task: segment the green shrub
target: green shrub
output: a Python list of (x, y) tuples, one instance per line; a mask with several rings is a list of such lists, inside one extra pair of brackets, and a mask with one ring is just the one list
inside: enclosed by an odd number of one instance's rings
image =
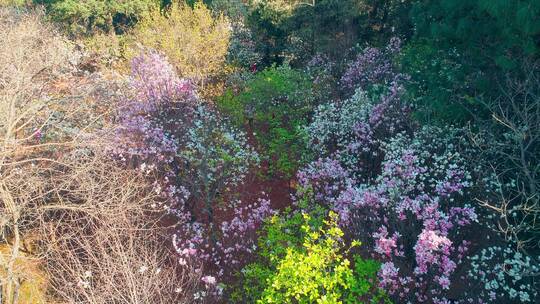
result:
[(302, 162), (305, 148), (302, 143), (302, 134), (298, 127), (305, 125), (314, 106), (314, 97), (312, 91), (312, 85), (304, 73), (293, 69), (288, 66), (268, 68), (248, 80), (243, 91), (236, 95), (229, 92), (218, 99), (218, 107), (233, 117), (237, 123), (248, 125), (254, 133), (264, 157), (269, 163), (269, 174), (274, 175), (280, 174), (287, 178), (291, 177)]
[(380, 265), (376, 261), (363, 259), (359, 256), (354, 256), (354, 263), (347, 257), (353, 247), (360, 246), (359, 242), (353, 241), (348, 246), (343, 239), (343, 232), (337, 224), (337, 214), (330, 212), (328, 218), (297, 213), (283, 217), (274, 216), (265, 226), (262, 231), (262, 236), (259, 241), (259, 260), (255, 263), (249, 265), (242, 270), (243, 278), (243, 287), (234, 294), (234, 299), (240, 302), (251, 303), (360, 303), (388, 303), (387, 297), (383, 291), (376, 288), (376, 275)]
[(87, 34), (92, 34), (96, 32), (102, 32), (123, 31), (126, 27), (131, 25), (140, 18), (143, 13), (153, 8), (159, 7), (160, 0), (87, 0), (83, 1), (73, 0), (33, 0), (39, 4), (44, 4), (48, 13), (54, 21), (58, 22), (64, 26), (69, 32), (76, 35)]

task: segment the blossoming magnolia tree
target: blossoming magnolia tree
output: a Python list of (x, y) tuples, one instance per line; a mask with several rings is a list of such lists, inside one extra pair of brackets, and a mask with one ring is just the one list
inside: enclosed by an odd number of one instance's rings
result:
[(115, 146), (111, 148), (112, 155), (129, 165), (137, 167), (153, 180), (155, 192), (162, 197), (161, 207), (178, 218), (178, 231), (174, 235), (173, 243), (180, 256), (182, 266), (192, 262), (204, 264), (209, 275), (203, 277), (206, 287), (216, 287), (215, 277), (211, 273), (223, 275), (227, 267), (233, 267), (240, 263), (240, 253), (253, 251), (254, 242), (244, 234), (254, 230), (265, 217), (273, 213), (268, 200), (262, 199), (246, 207), (236, 208), (232, 218), (215, 220), (214, 213), (217, 207), (224, 213), (241, 203), (230, 199), (235, 187), (242, 183), (251, 168), (258, 164), (258, 155), (248, 144), (243, 133), (231, 127), (212, 107), (197, 96), (194, 86), (187, 80), (178, 78), (173, 68), (162, 55), (152, 51), (133, 58), (130, 82), (133, 93), (118, 108), (118, 127), (115, 133)]
[[(485, 303), (496, 300), (529, 302), (535, 295), (533, 279), (521, 270), (533, 261), (498, 245), (505, 242), (489, 228), (492, 213), (478, 206), (476, 199), (493, 190), (493, 178), (480, 169), (480, 161), (472, 161), (477, 152), (468, 141), (465, 131), (447, 126), (443, 128), (431, 127), (418, 128), (412, 120), (403, 84), (408, 77), (399, 73), (398, 69), (392, 65), (389, 57), (397, 47), (395, 39), (386, 50), (367, 48), (349, 68), (341, 80), (351, 88), (357, 87), (356, 93), (346, 101), (321, 105), (306, 130), (308, 145), (319, 158), (298, 173), (298, 198), (311, 193), (315, 202), (329, 207), (339, 214), (341, 224), (352, 238), (362, 240), (367, 254), (383, 262), (379, 274), (380, 286), (387, 291), (400, 303)], [(484, 284), (483, 292), (469, 293), (465, 288)], [(501, 272), (496, 279), (492, 270), (506, 268), (513, 271)], [(483, 240), (477, 239), (472, 231), (480, 232), (488, 237)], [(487, 278), (492, 279), (488, 285), (484, 282)], [(483, 225), (477, 223), (480, 217)]]
[(332, 103), (319, 106), (314, 116), (312, 123), (305, 127), (305, 131), (309, 145), (319, 157), (326, 157), (331, 156), (341, 164), (346, 165), (359, 180), (367, 180), (373, 178), (382, 159), (381, 144), (384, 139), (400, 132), (410, 132), (412, 123), (408, 118), (410, 111), (409, 107), (403, 101), (402, 96), (405, 90), (399, 82), (393, 82), (388, 90), (380, 96), (371, 96), (367, 91), (359, 90), (350, 98), (340, 103)]
[(398, 37), (393, 37), (385, 48), (367, 47), (360, 52), (355, 60), (350, 63), (341, 79), (341, 84), (345, 90), (352, 90), (360, 88), (365, 90), (374, 85), (387, 85), (392, 82), (399, 81), (407, 78), (406, 75), (400, 73), (393, 62), (393, 58), (400, 53), (402, 42)]
[(312, 164), (299, 174), (300, 183), (303, 189), (314, 189), (315, 200), (339, 212), (342, 225), (347, 227), (352, 235), (363, 240), (367, 244), (372, 255), (384, 262), (379, 273), (382, 287), (397, 296), (400, 300), (421, 301), (443, 296), (450, 286), (450, 279), (463, 259), (470, 242), (462, 238), (462, 230), (471, 226), (477, 217), (474, 208), (466, 204), (462, 197), (463, 192), (471, 186), (471, 175), (463, 166), (463, 159), (459, 153), (451, 150), (444, 153), (447, 142), (430, 137), (430, 134), (441, 135), (437, 130), (422, 130), (413, 137), (400, 133), (383, 145), (382, 150), (385, 156), (381, 164), (380, 173), (374, 180), (366, 183), (358, 182), (347, 166), (342, 166), (339, 161), (331, 158), (322, 159)]

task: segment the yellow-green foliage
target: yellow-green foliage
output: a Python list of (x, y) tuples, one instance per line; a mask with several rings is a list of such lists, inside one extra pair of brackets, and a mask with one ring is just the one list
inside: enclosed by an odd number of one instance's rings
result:
[(97, 63), (102, 67), (112, 67), (127, 74), (129, 71), (128, 64), (124, 56), (124, 52), (125, 40), (127, 39), (126, 35), (118, 35), (114, 33), (97, 33), (91, 36), (85, 37), (81, 41), (83, 45), (85, 45), (87, 51), (91, 53), (93, 58), (98, 60)]
[[(14, 270), (16, 275), (20, 280), (20, 287), (18, 297), (19, 303), (31, 303), (36, 304), (47, 303), (45, 294), (47, 285), (47, 281), (46, 276), (40, 268), (39, 261), (31, 256), (19, 252), (19, 256), (15, 261), (15, 265)], [(0, 278), (5, 276), (5, 272), (6, 264), (11, 256), (11, 252), (12, 248), (8, 245), (4, 244), (0, 244)], [(1, 289), (0, 292), (4, 292)]]
[(301, 226), (306, 236), (304, 240), (302, 251), (291, 247), (287, 248), (286, 256), (278, 264), (276, 273), (268, 280), (268, 286), (263, 293), (263, 298), (257, 302), (259, 303), (342, 303), (344, 291), (350, 289), (354, 280), (353, 272), (350, 266), (350, 262), (339, 248), (343, 246), (342, 242), (343, 232), (337, 225), (337, 215), (332, 212), (329, 220), (325, 221), (326, 229), (315, 230), (307, 223), (310, 219), (308, 215), (304, 213), (305, 224)]
[(23, 6), (29, 4), (30, 0), (0, 0), (0, 7), (3, 6), (11, 6), (16, 7)]
[(251, 5), (253, 7), (257, 7), (262, 8), (262, 11), (266, 13), (274, 23), (278, 23), (282, 21), (291, 16), (296, 8), (312, 4), (312, 0), (252, 0)]
[(210, 78), (223, 73), (231, 32), (231, 27), (227, 18), (222, 15), (214, 17), (211, 10), (206, 7), (202, 2), (195, 3), (193, 8), (186, 4), (174, 2), (166, 12), (154, 10), (147, 14), (136, 27), (133, 34), (134, 41), (127, 53), (128, 60), (140, 52), (136, 45), (141, 45), (145, 47), (155, 49), (164, 53), (176, 68), (181, 76), (193, 79), (200, 84), (204, 84)]
[(274, 216), (263, 228), (258, 250), (259, 260), (242, 269), (243, 281), (241, 288), (233, 293), (233, 299), (242, 302), (263, 304), (272, 303), (323, 303), (327, 304), (350, 303), (389, 303), (384, 292), (378, 289), (376, 276), (380, 264), (373, 260), (366, 260), (357, 255), (350, 261), (351, 248), (359, 246), (360, 242), (354, 241), (348, 246), (343, 238), (344, 233), (337, 224), (338, 215), (331, 211), (327, 220), (322, 219), (320, 210), (311, 215), (296, 213), (289, 216)]

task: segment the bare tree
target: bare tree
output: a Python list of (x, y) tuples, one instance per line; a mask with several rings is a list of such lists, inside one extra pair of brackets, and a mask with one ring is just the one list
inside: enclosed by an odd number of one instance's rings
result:
[(157, 198), (152, 195), (142, 173), (118, 169), (114, 163), (105, 161), (106, 155), (97, 154), (87, 157), (75, 155), (68, 171), (52, 178), (50, 182), (56, 184), (50, 203), (41, 207), (40, 235), (48, 237), (42, 243), (46, 268), (50, 278), (53, 295), (71, 303), (188, 303), (192, 292), (200, 280), (200, 273), (193, 264), (179, 265), (170, 246), (170, 238), (165, 235), (166, 229), (160, 227), (160, 213), (151, 207)]
[[(44, 86), (67, 59), (67, 50), (63, 41), (45, 26), (41, 23), (39, 14), (29, 14), (17, 12), (6, 8), (0, 8), (0, 79), (0, 211), (2, 215), (0, 231), (0, 241), (11, 241), (11, 254), (7, 257), (1, 257), (0, 263), (5, 276), (0, 279), (5, 303), (16, 303), (17, 299), (19, 280), (16, 275), (15, 264), (21, 248), (21, 237), (24, 213), (33, 202), (35, 192), (13, 191), (21, 180), (17, 177), (26, 169), (24, 185), (31, 185), (37, 189), (42, 186), (33, 173), (37, 162), (48, 159), (43, 155), (38, 155), (35, 150), (44, 147), (33, 140), (35, 133), (32, 128), (39, 132), (39, 122), (40, 110), (45, 106), (46, 100), (42, 99)], [(24, 190), (25, 186), (21, 186), (19, 190)]]
[(473, 138), (484, 151), (483, 158), (488, 161), (496, 180), (497, 189), (494, 196), (489, 200), (480, 201), (484, 206), (496, 211), (500, 215), (499, 230), (503, 232), (507, 239), (517, 243), (518, 249), (524, 251), (540, 248), (540, 206), (539, 202), (540, 178), (540, 62), (536, 60), (524, 60), (522, 70), (522, 75), (517, 76), (507, 76), (503, 85), (503, 93), (498, 99), (484, 103), (491, 112), (492, 120), (484, 125), (483, 131)]
[[(104, 136), (100, 136), (107, 128), (107, 116), (113, 106), (118, 87), (98, 76), (76, 78), (77, 55), (66, 41), (42, 21), (42, 13), (17, 11), (0, 7), (0, 118), (0, 243), (9, 245), (10, 254), (0, 256), (1, 303), (20, 303), (19, 289), (25, 278), (16, 260), (25, 252), (40, 260), (49, 277), (49, 295), (56, 300), (78, 303), (187, 303), (191, 290), (200, 282), (196, 264), (178, 265), (171, 254), (169, 238), (164, 237), (161, 219), (162, 213), (152, 207), (158, 200), (141, 172), (120, 167), (104, 153)], [(36, 241), (30, 244), (28, 240), (31, 234)]]

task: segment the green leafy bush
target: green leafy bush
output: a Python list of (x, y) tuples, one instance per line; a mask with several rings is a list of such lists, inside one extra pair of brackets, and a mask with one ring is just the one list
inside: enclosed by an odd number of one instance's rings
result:
[(269, 68), (259, 73), (252, 78), (248, 80), (243, 91), (236, 95), (231, 92), (227, 93), (218, 100), (218, 107), (233, 117), (238, 124), (247, 124), (254, 133), (266, 160), (269, 162), (269, 173), (273, 175), (280, 174), (286, 177), (291, 177), (299, 166), (302, 160), (304, 149), (301, 138), (300, 126), (304, 125), (313, 109), (314, 99), (312, 92), (312, 85), (304, 73), (293, 69), (287, 66)]
[(249, 265), (243, 269), (243, 282), (242, 291), (236, 293), (236, 300), (251, 303), (358, 303), (362, 301), (366, 303), (388, 303), (384, 292), (376, 288), (376, 274), (379, 269), (379, 265), (376, 261), (363, 259), (359, 256), (354, 256), (354, 263), (347, 257), (352, 248), (361, 245), (356, 241), (352, 241), (348, 246), (343, 239), (344, 234), (337, 224), (337, 214), (331, 212), (326, 220), (319, 216), (313, 217), (307, 214), (296, 213), (288, 217), (282, 217), (274, 216), (263, 229), (262, 237), (259, 241), (259, 261)]
[(145, 12), (160, 5), (160, 0), (87, 0), (83, 1), (71, 0), (33, 0), (39, 4), (44, 4), (47, 9), (48, 13), (54, 21), (61, 23), (65, 28), (73, 34), (90, 34), (101, 31), (105, 32), (122, 31), (124, 27), (133, 24)]

